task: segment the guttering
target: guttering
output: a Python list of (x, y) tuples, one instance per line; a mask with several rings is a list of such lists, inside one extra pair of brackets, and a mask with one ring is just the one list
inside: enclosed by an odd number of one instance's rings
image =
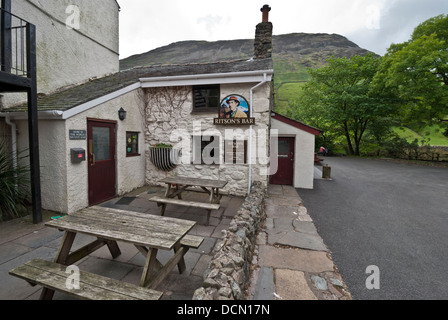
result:
[[(248, 188), (248, 194), (249, 196), (251, 191), (252, 175), (252, 142), (253, 144), (252, 138), (253, 140), (252, 133), (252, 126), (253, 128), (252, 124), (250, 127), (249, 140), (249, 167)], [(263, 80), (259, 83), (250, 89), (250, 117), (254, 116), (253, 115), (253, 92), (254, 90), (267, 82), (268, 82), (268, 78), (267, 73), (263, 73)]]
[(140, 78), (141, 86), (143, 88), (157, 87), (176, 86), (201, 85), (212, 84), (242, 83), (261, 82), (268, 74), (270, 79), (272, 78), (273, 70), (260, 70), (258, 71), (245, 71), (239, 72), (217, 73), (190, 75), (172, 76), (144, 78)]
[[(63, 119), (63, 116), (64, 112), (59, 110), (51, 110), (47, 111), (39, 111), (38, 114), (38, 119), (41, 120), (54, 120)], [(27, 120), (28, 118), (28, 113), (24, 111), (25, 112), (0, 112), (0, 117), (3, 117), (8, 118), (12, 120)]]

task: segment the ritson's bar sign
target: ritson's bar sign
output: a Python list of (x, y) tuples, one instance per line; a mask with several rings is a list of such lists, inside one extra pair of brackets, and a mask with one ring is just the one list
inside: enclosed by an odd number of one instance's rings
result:
[(245, 98), (237, 94), (233, 94), (228, 96), (221, 101), (219, 108), (219, 117), (214, 119), (214, 125), (255, 125), (255, 118), (250, 117), (250, 108), (249, 104)]

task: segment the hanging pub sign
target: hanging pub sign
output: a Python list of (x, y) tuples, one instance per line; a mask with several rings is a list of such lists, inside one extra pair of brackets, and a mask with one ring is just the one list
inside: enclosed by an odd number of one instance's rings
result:
[(249, 104), (245, 98), (237, 94), (233, 94), (228, 96), (221, 101), (219, 108), (219, 117), (214, 119), (214, 125), (255, 125), (255, 118), (250, 117), (250, 108)]

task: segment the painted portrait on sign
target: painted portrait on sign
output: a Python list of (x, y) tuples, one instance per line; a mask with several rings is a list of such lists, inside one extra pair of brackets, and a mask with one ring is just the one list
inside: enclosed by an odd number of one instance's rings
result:
[(249, 110), (249, 105), (246, 99), (239, 95), (234, 94), (228, 96), (221, 101), (220, 105), (219, 114), (219, 118), (221, 119), (244, 118), (248, 118), (250, 113)]

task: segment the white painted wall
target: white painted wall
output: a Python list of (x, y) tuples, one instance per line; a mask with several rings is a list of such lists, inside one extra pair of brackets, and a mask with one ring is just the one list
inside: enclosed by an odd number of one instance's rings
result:
[[(88, 160), (79, 164), (72, 164), (70, 157), (70, 148), (83, 148), (88, 151), (88, 140), (69, 140), (69, 130), (87, 130), (87, 118), (117, 121), (116, 141), (117, 163), (116, 173), (117, 181), (117, 194), (122, 195), (144, 185), (145, 183), (145, 168), (146, 164), (145, 153), (144, 128), (140, 110), (143, 106), (139, 93), (140, 89), (138, 89), (95, 107), (70, 118), (66, 120), (66, 130), (65, 134), (67, 147), (66, 158), (67, 175), (68, 183), (67, 191), (68, 213), (74, 212), (88, 206)], [(126, 157), (126, 131), (139, 132), (139, 136), (140, 156), (132, 157)], [(123, 121), (119, 120), (118, 115), (118, 111), (122, 106), (127, 112), (127, 118)]]
[[(52, 120), (39, 120), (39, 138), (41, 182), (42, 208), (58, 212), (67, 212), (67, 185), (67, 172), (66, 159), (67, 147), (64, 139), (60, 139), (65, 136), (65, 125), (64, 121)], [(17, 143), (19, 151), (28, 150), (28, 124), (27, 120), (16, 121), (17, 125)]]
[[(69, 130), (87, 130), (87, 118), (92, 118), (106, 120), (112, 120), (117, 122), (116, 144), (117, 158), (117, 194), (122, 195), (144, 185), (145, 181), (146, 153), (143, 119), (139, 109), (143, 107), (139, 88), (138, 89), (65, 120), (39, 120), (39, 132), (41, 180), (42, 208), (63, 213), (72, 213), (88, 206), (88, 160), (77, 164), (71, 163), (70, 148), (82, 148), (88, 152), (88, 140), (69, 140)], [(139, 141), (141, 155), (134, 157), (126, 157), (126, 131), (140, 132)], [(28, 149), (28, 124), (26, 120), (16, 120), (18, 132), (17, 141), (19, 150)], [(124, 121), (118, 120), (118, 111), (122, 106), (127, 112), (127, 117)]]
[[(36, 26), (37, 64), (37, 72), (38, 92), (48, 94), (61, 88), (78, 84), (85, 82), (92, 78), (99, 77), (119, 71), (119, 8), (116, 0), (13, 0), (12, 5), (12, 13)], [(65, 22), (73, 15), (72, 11), (65, 12), (70, 5), (76, 5), (79, 9), (79, 29), (68, 29)], [(4, 108), (27, 100), (25, 94), (6, 94), (2, 101)]]
[(299, 129), (275, 119), (272, 119), (272, 129), (277, 129), (280, 137), (295, 137), (295, 150), (294, 173), (294, 187), (297, 188), (313, 189), (314, 171), (314, 161), (315, 139), (315, 135)]

